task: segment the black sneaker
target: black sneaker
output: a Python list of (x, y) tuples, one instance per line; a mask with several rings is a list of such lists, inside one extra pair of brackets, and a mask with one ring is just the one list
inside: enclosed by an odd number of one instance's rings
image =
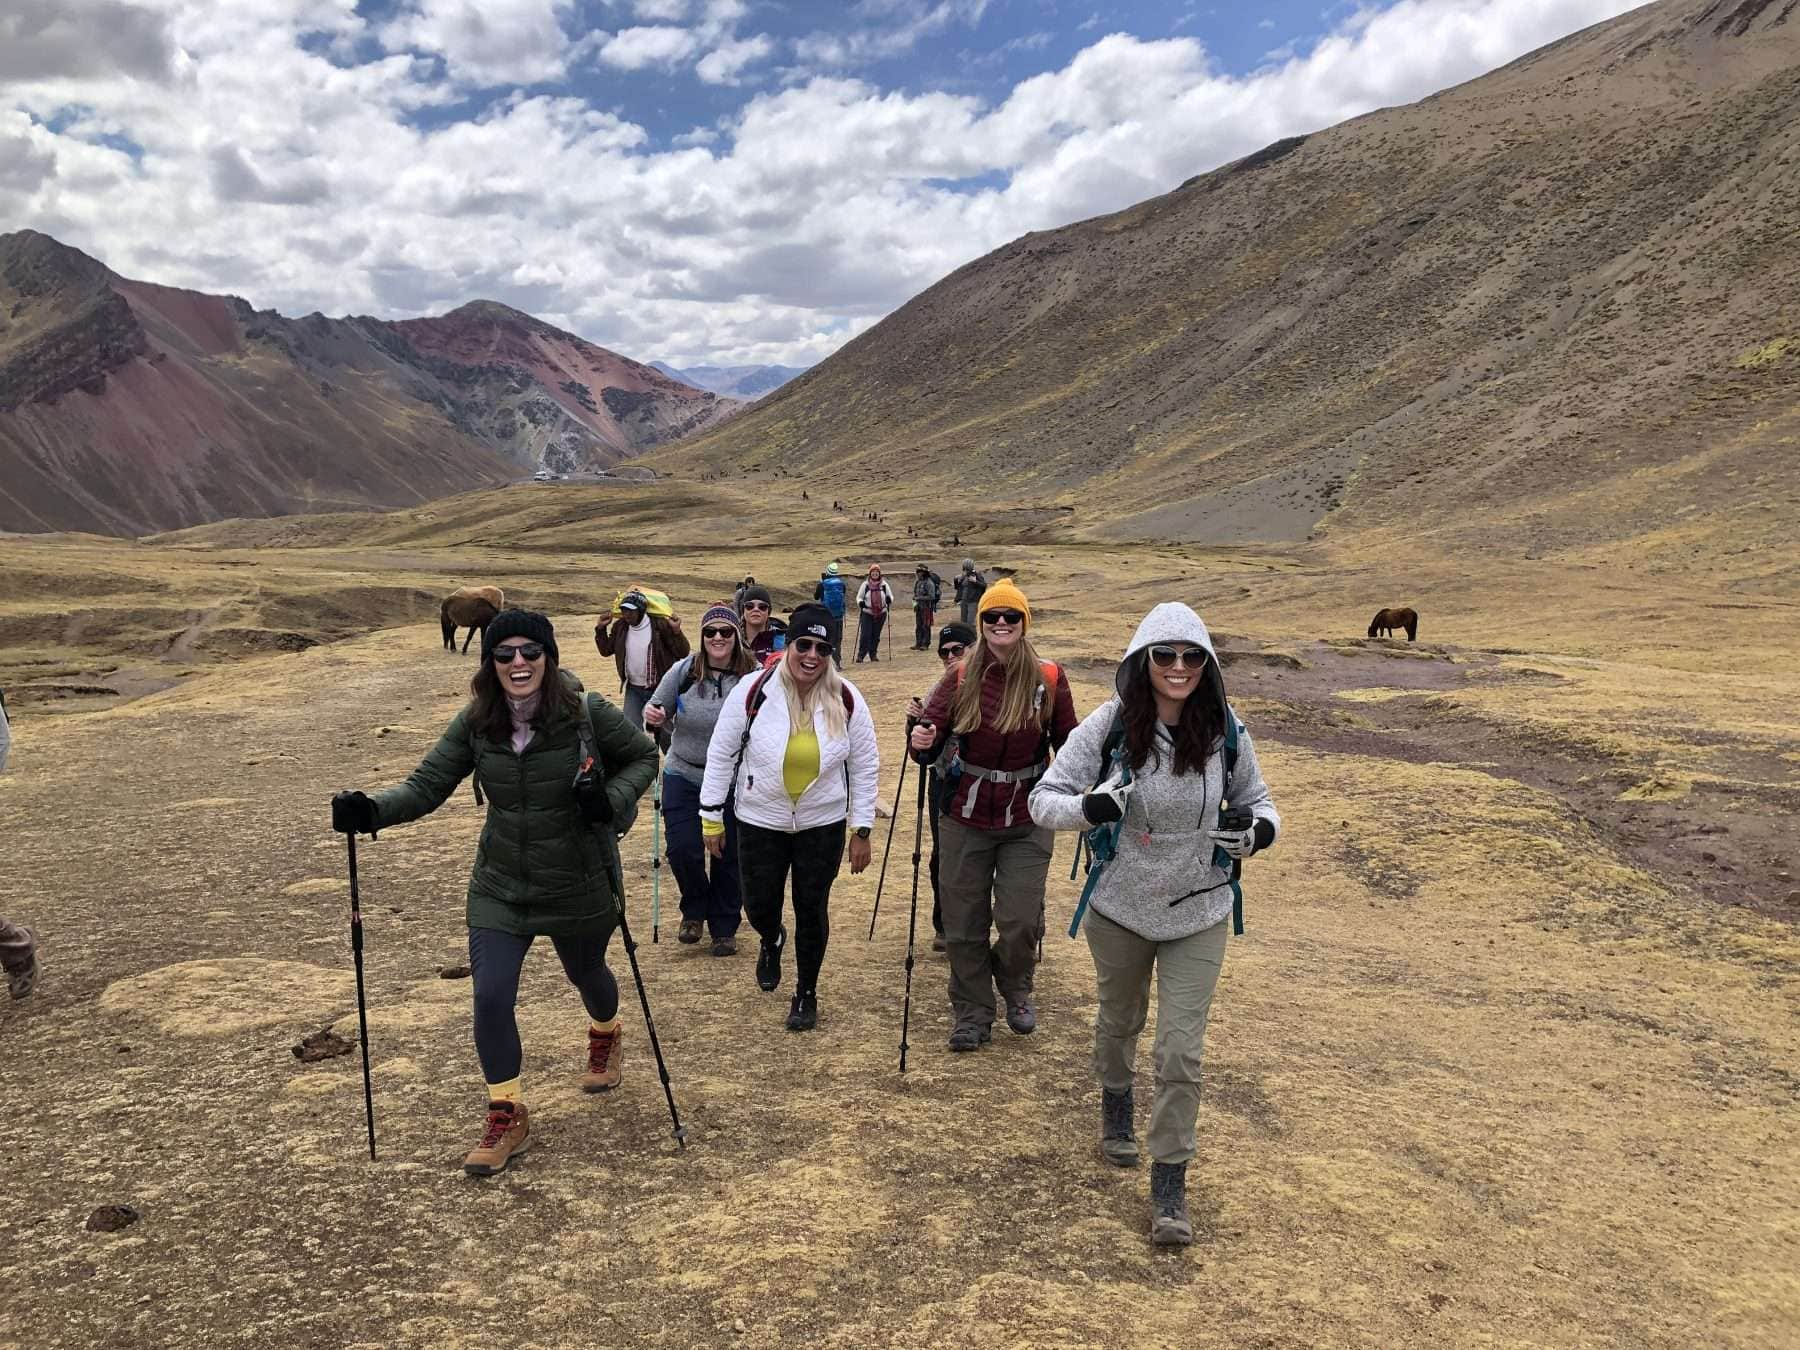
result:
[(954, 1027), (948, 1038), (948, 1048), (954, 1052), (970, 1052), (978, 1050), (980, 1046), (991, 1041), (991, 1030), (989, 1026), (970, 1023), (961, 1023)]
[(818, 1011), (816, 992), (798, 992), (792, 996), (790, 1012), (786, 1022), (786, 1028), (791, 1031), (804, 1031), (816, 1028)]
[(766, 992), (774, 991), (779, 986), (781, 975), (780, 954), (785, 945), (786, 937), (785, 928), (780, 928), (773, 943), (765, 939), (761, 943), (756, 968), (756, 977), (759, 988)]

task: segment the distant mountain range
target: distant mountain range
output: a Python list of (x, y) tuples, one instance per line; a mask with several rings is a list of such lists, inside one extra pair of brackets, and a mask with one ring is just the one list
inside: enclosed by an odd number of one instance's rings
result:
[(773, 365), (717, 366), (705, 365), (678, 369), (661, 361), (651, 361), (650, 367), (696, 388), (710, 391), (720, 396), (743, 400), (754, 400), (781, 387), (810, 368)]
[(732, 415), (742, 404), (682, 382), (498, 303), (477, 300), (443, 316), (392, 322), (363, 317), (290, 319), (238, 299), (129, 280), (47, 235), (28, 230), (0, 236), (0, 529), (139, 534), (238, 516), (397, 506), (516, 479), (536, 470), (602, 469)]

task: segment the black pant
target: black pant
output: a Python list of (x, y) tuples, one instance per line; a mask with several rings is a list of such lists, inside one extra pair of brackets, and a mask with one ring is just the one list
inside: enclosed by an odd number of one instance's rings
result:
[(715, 860), (706, 852), (699, 814), (700, 785), (677, 773), (667, 772), (663, 775), (662, 808), (667, 834), (666, 854), (681, 893), (680, 907), (683, 920), (705, 921), (714, 942), (732, 938), (740, 926), (741, 886), (738, 874), (737, 824), (731, 798), (725, 803), (726, 840), (723, 855)]
[(829, 622), (828, 640), (831, 645), (831, 654), (833, 661), (841, 665), (843, 616), (839, 615), (833, 615)]
[[(473, 928), (468, 932), (474, 1008), (474, 1036), (485, 1082), (492, 1084), (505, 1083), (519, 1077), (523, 1055), (514, 1014), (522, 964), (534, 938), (483, 928)], [(604, 938), (551, 938), (569, 981), (579, 990), (589, 1016), (604, 1023), (618, 1014), (619, 988), (604, 959), (611, 931)]]
[(928, 770), (927, 794), (928, 818), (932, 849), (929, 861), (929, 876), (933, 897), (933, 905), (931, 921), (934, 932), (940, 938), (945, 935), (939, 881), (938, 841), (940, 812), (939, 795), (940, 782), (935, 765)]
[(773, 941), (781, 929), (788, 875), (791, 867), (794, 916), (793, 938), (798, 992), (815, 992), (828, 940), (828, 899), (845, 851), (846, 821), (791, 833), (757, 826), (739, 819), (739, 866), (743, 884), (745, 917), (763, 940)]
[(933, 612), (928, 606), (916, 606), (915, 611), (915, 633), (914, 644), (916, 648), (925, 649), (931, 645)]
[(856, 661), (860, 662), (865, 659), (878, 660), (880, 641), (886, 618), (886, 610), (879, 614), (863, 610), (860, 614), (859, 644)]

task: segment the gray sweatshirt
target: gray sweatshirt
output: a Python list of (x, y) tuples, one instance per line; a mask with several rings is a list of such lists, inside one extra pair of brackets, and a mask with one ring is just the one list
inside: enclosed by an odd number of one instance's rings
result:
[(666, 672), (648, 700), (669, 711), (672, 719), (672, 736), (665, 769), (693, 782), (697, 787), (704, 779), (708, 748), (724, 699), (743, 677), (735, 674), (715, 675), (695, 682), (677, 697), (677, 693), (696, 657), (691, 655), (678, 661)]
[[(1257, 755), (1247, 730), (1239, 730), (1236, 768), (1229, 785), (1224, 780), (1223, 744), (1207, 759), (1203, 774), (1174, 775), (1172, 737), (1159, 727), (1157, 750), (1134, 776), (1115, 859), (1106, 868), (1090, 900), (1093, 910), (1150, 941), (1173, 941), (1218, 924), (1231, 913), (1230, 869), (1216, 866), (1207, 831), (1215, 821), (1222, 796), (1235, 807), (1249, 809), (1278, 833), (1281, 821), (1258, 768)], [(1090, 829), (1081, 800), (1102, 776), (1102, 751), (1122, 699), (1116, 696), (1082, 720), (1030, 795), (1031, 819), (1054, 830)], [(1166, 603), (1156, 606), (1137, 628), (1115, 681), (1121, 691), (1142, 677), (1151, 644), (1162, 642), (1192, 642), (1214, 652), (1208, 631), (1198, 615), (1185, 604)], [(1215, 654), (1192, 697), (1212, 698), (1227, 707)]]

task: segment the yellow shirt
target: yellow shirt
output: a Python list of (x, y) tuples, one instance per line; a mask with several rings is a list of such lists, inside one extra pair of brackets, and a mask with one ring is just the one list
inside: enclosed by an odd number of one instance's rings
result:
[(784, 788), (796, 803), (807, 788), (818, 778), (820, 770), (820, 749), (816, 730), (810, 725), (801, 730), (796, 730), (790, 735), (784, 759), (783, 772)]

